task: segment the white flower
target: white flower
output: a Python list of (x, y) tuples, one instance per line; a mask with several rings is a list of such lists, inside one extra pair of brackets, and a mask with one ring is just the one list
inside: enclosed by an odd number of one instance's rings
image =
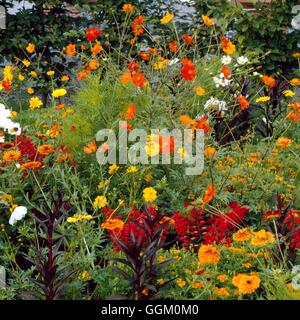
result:
[(5, 141), (5, 137), (1, 135), (0, 136), (0, 143), (4, 143)]
[(168, 64), (170, 65), (168, 66), (171, 66), (178, 63), (179, 61), (179, 59), (177, 58), (170, 60)]
[(27, 213), (27, 208), (23, 206), (17, 206), (13, 211), (10, 217), (9, 222), (10, 225), (13, 225), (18, 221), (23, 219)]
[(227, 55), (228, 56), (223, 56), (221, 60), (222, 64), (225, 65), (230, 64), (232, 60), (232, 58), (231, 57)]
[(221, 87), (225, 87), (229, 85), (230, 84), (232, 80), (230, 80), (225, 78), (223, 73), (221, 73), (218, 78), (217, 76), (213, 77), (213, 81), (215, 82), (216, 88), (219, 88), (221, 85)]
[(227, 110), (226, 103), (225, 101), (221, 101), (213, 97), (212, 97), (207, 101), (206, 102), (204, 106), (204, 109), (206, 110), (210, 109), (208, 110), (226, 111)]
[(9, 133), (12, 135), (14, 135), (19, 136), (21, 133), (21, 128), (19, 123), (12, 122), (10, 128), (8, 128)]
[(7, 109), (6, 108), (3, 104), (0, 104), (0, 119), (3, 118), (7, 118), (11, 116), (11, 111)]
[(239, 65), (243, 65), (249, 62), (248, 58), (244, 56), (239, 56), (241, 57), (238, 57), (237, 61)]

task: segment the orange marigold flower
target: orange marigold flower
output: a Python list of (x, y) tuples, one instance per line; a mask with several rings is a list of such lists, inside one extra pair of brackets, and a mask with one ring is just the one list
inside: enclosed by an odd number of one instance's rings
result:
[(41, 167), (42, 165), (43, 164), (39, 161), (32, 161), (30, 162), (24, 163), (21, 165), (21, 169), (25, 170), (28, 169), (37, 169)]
[(55, 124), (51, 126), (51, 129), (49, 134), (51, 138), (52, 136), (53, 138), (58, 136), (59, 132), (59, 130), (60, 126), (57, 124)]
[(135, 104), (131, 103), (127, 108), (126, 114), (125, 117), (126, 120), (132, 120), (134, 117), (136, 112), (136, 108)]
[(84, 70), (82, 70), (78, 72), (76, 76), (78, 81), (80, 81), (86, 79), (87, 75), (87, 72)]
[(248, 228), (244, 228), (242, 229), (241, 229), (234, 233), (232, 237), (234, 241), (241, 242), (243, 242), (249, 240), (251, 236), (251, 234)]
[(132, 78), (134, 85), (140, 88), (142, 88), (147, 82), (146, 78), (145, 77), (142, 73), (136, 73), (132, 75)]
[(237, 100), (239, 104), (241, 110), (244, 110), (248, 108), (249, 107), (249, 103), (246, 98), (245, 96), (241, 95), (239, 96), (238, 96)]
[(132, 13), (134, 9), (134, 6), (131, 4), (127, 4), (129, 3), (125, 4), (122, 6), (122, 11), (126, 13)]
[(262, 78), (262, 80), (264, 83), (265, 84), (269, 87), (272, 88), (276, 85), (276, 81), (273, 77), (265, 75)]
[(106, 220), (103, 224), (102, 222), (101, 227), (103, 229), (107, 229), (112, 231), (113, 230), (122, 230), (124, 226), (124, 222), (122, 220), (118, 219), (112, 219), (114, 218)]
[(170, 52), (175, 53), (179, 51), (179, 47), (177, 41), (173, 40), (175, 41), (170, 42), (168, 47), (169, 47)]
[(192, 37), (186, 34), (185, 33), (182, 37), (183, 41), (188, 44), (191, 45), (193, 45), (194, 42)]
[(21, 156), (21, 153), (19, 151), (15, 150), (11, 150), (9, 151), (5, 151), (3, 155), (3, 160), (7, 162), (17, 161)]
[(289, 81), (292, 86), (299, 86), (300, 84), (300, 78), (294, 78)]
[(89, 42), (92, 42), (93, 41), (100, 36), (101, 31), (100, 30), (98, 27), (93, 26), (93, 27), (88, 28), (86, 32), (86, 37)]
[(128, 72), (126, 72), (122, 74), (121, 77), (120, 81), (122, 84), (126, 84), (132, 82), (132, 78), (130, 73)]
[(207, 245), (201, 245), (198, 252), (198, 257), (200, 265), (209, 264), (216, 264), (219, 262), (220, 258), (220, 254), (218, 250), (214, 245), (209, 244)]
[(86, 154), (90, 154), (94, 153), (97, 149), (96, 141), (91, 141), (93, 142), (89, 142), (83, 149), (84, 153)]
[(203, 199), (202, 199), (204, 203), (208, 203), (212, 201), (216, 193), (215, 189), (213, 185), (209, 185), (207, 188), (207, 190), (205, 192)]
[(65, 49), (66, 54), (71, 57), (75, 56), (76, 54), (76, 45), (74, 44), (69, 44)]
[(11, 83), (11, 82), (4, 80), (2, 80), (2, 86), (6, 92), (10, 92), (11, 88), (12, 88)]
[(89, 63), (89, 68), (90, 66), (91, 70), (95, 70), (99, 68), (100, 64), (98, 60), (94, 59), (91, 59)]
[(102, 50), (102, 49), (101, 45), (97, 42), (91, 49), (92, 54), (96, 55), (100, 53)]
[(144, 33), (143, 24), (145, 20), (143, 16), (138, 16), (138, 17), (134, 19), (132, 27), (133, 34), (136, 36), (139, 36)]
[(219, 40), (221, 41), (221, 45), (220, 47), (223, 51), (224, 52), (229, 55), (233, 54), (236, 50), (236, 46), (228, 39), (225, 37), (223, 37)]
[(73, 158), (73, 154), (69, 153), (65, 153), (65, 154), (57, 158), (56, 162), (60, 163), (63, 162), (71, 160)]
[(279, 138), (276, 142), (276, 146), (278, 146), (284, 149), (292, 145), (292, 140), (288, 138), (284, 137)]
[(213, 159), (216, 156), (217, 152), (216, 148), (212, 147), (206, 147), (204, 151), (204, 156), (209, 159)]
[(41, 145), (38, 149), (38, 153), (42, 155), (46, 156), (54, 152), (54, 150), (53, 146), (48, 144), (43, 144), (45, 145)]
[(240, 273), (232, 278), (232, 284), (238, 288), (238, 293), (241, 294), (250, 294), (255, 292), (260, 286), (260, 279), (258, 275), (259, 274), (253, 273), (250, 275)]

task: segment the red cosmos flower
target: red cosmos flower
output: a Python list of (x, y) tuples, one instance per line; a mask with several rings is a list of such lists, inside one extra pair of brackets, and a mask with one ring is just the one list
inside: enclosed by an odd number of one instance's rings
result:
[(249, 107), (249, 103), (246, 98), (245, 96), (241, 95), (239, 96), (238, 96), (237, 100), (239, 104), (241, 110), (244, 110), (248, 108)]
[(11, 88), (11, 83), (5, 80), (3, 80), (2, 83), (2, 85), (4, 89), (6, 92), (10, 92)]
[(135, 62), (133, 61), (132, 61), (128, 63), (127, 67), (131, 74), (132, 74), (139, 71), (140, 69), (139, 65)]
[(193, 41), (192, 37), (186, 34), (185, 33), (182, 37), (184, 42), (190, 45), (193, 45), (194, 41)]
[(98, 38), (101, 32), (99, 28), (94, 26), (89, 28), (88, 28), (86, 32), (86, 37), (89, 42), (91, 42), (95, 40), (97, 38)]
[(225, 79), (229, 79), (230, 75), (231, 75), (231, 71), (225, 66), (227, 65), (223, 65), (221, 69), (221, 71), (223, 74), (225, 78)]
[(144, 30), (143, 28), (143, 24), (145, 20), (143, 16), (138, 16), (138, 17), (134, 19), (132, 27), (133, 34), (136, 36), (141, 36), (139, 35), (143, 34)]
[(132, 76), (132, 78), (134, 85), (140, 88), (142, 88), (147, 82), (146, 78), (145, 77), (142, 73), (134, 73)]
[(179, 50), (179, 47), (177, 41), (173, 40), (175, 41), (170, 42), (168, 47), (169, 47), (170, 52), (175, 53)]
[(189, 81), (194, 79), (196, 75), (196, 70), (195, 66), (192, 62), (192, 61), (188, 59), (184, 59), (180, 62), (182, 63), (181, 75), (185, 80), (189, 80)]
[(126, 112), (125, 119), (128, 120), (132, 120), (134, 117), (136, 112), (136, 108), (135, 104), (132, 103), (130, 104), (129, 105)]

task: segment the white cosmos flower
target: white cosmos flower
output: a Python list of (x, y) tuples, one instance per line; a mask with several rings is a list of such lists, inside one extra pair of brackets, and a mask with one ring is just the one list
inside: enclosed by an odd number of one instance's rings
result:
[(204, 106), (204, 110), (225, 111), (227, 110), (226, 103), (225, 101), (218, 100), (217, 98), (211, 97), (210, 98), (210, 99), (206, 101), (205, 105)]
[(170, 65), (168, 66), (171, 66), (178, 63), (179, 61), (179, 59), (177, 58), (170, 60), (168, 64)]
[(222, 64), (225, 65), (230, 64), (232, 60), (232, 58), (231, 57), (227, 55), (228, 56), (223, 56), (221, 59)]
[(249, 62), (248, 58), (244, 56), (239, 56), (241, 57), (238, 57), (237, 61), (239, 65), (243, 65)]
[(5, 105), (1, 104), (0, 105), (0, 119), (3, 118), (7, 118), (11, 116), (11, 111), (7, 109), (6, 109)]
[(14, 225), (17, 221), (21, 220), (26, 216), (27, 212), (27, 208), (23, 206), (17, 206), (13, 211), (10, 217), (9, 222), (10, 225)]

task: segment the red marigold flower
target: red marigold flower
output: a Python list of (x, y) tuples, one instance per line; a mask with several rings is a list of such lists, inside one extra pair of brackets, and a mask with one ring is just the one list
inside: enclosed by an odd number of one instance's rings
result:
[(143, 34), (144, 30), (143, 28), (143, 24), (145, 20), (143, 16), (138, 16), (138, 17), (134, 19), (132, 27), (133, 34), (136, 36), (141, 36), (139, 35)]
[(91, 42), (95, 40), (97, 38), (98, 38), (101, 32), (99, 28), (94, 26), (89, 28), (88, 28), (86, 32), (86, 37), (89, 42)]
[(193, 45), (194, 41), (193, 41), (192, 37), (186, 34), (185, 33), (182, 37), (184, 42), (190, 45)]
[(246, 98), (245, 96), (241, 95), (239, 96), (238, 96), (237, 100), (239, 104), (241, 110), (244, 110), (248, 108), (249, 107), (249, 103)]

